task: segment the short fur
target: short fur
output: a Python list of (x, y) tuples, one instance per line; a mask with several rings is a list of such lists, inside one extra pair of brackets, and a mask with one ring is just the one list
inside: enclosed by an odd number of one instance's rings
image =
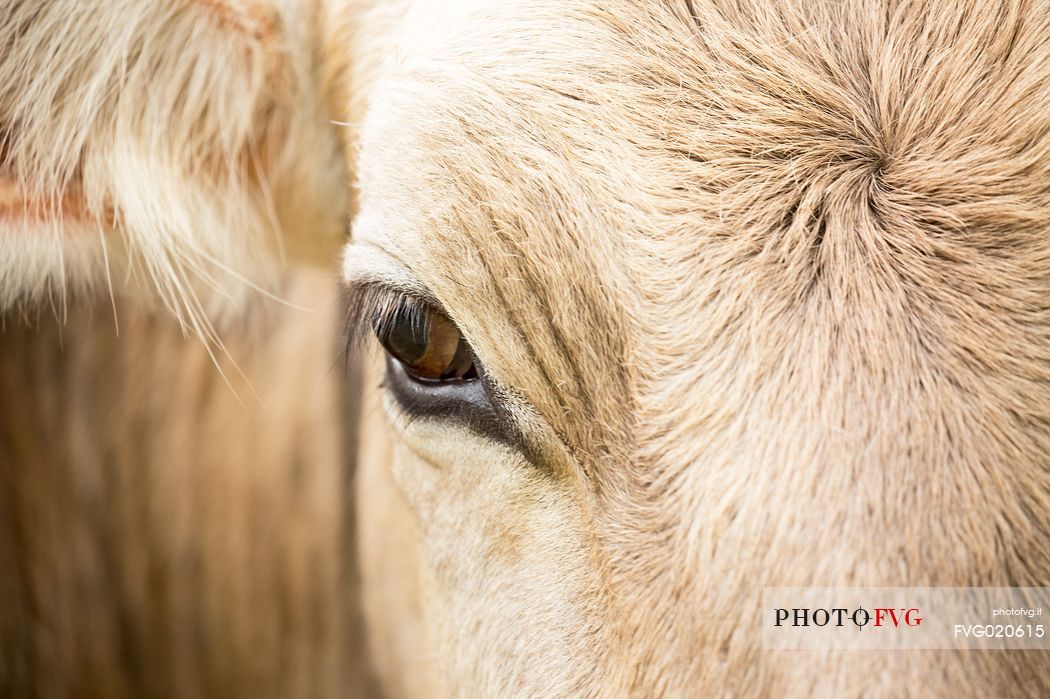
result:
[[(1050, 694), (1050, 662), (1044, 653), (763, 653), (755, 617), (765, 585), (1050, 586), (1050, 5), (1046, 1), (614, 0), (406, 0), (322, 7), (320, 93), (336, 104), (359, 207), (344, 265), (346, 278), (426, 289), (461, 327), (543, 468), (522, 452), (437, 419), (408, 420), (390, 394), (371, 388), (362, 417), (358, 498), (363, 595), (373, 656), (388, 691), (396, 696), (1040, 696)], [(51, 146), (12, 127), (7, 161), (35, 189), (66, 195), (66, 152), (26, 157)], [(216, 145), (227, 164), (265, 123), (250, 91)], [(269, 30), (205, 12), (197, 21), (220, 22), (225, 43), (265, 55)], [(194, 199), (185, 189), (135, 211), (145, 231)], [(252, 191), (230, 166), (218, 181), (237, 185), (219, 200), (252, 209)], [(31, 79), (0, 103), (11, 125), (12, 104), (40, 104)], [(108, 150), (97, 171), (123, 172), (122, 150)], [(256, 251), (250, 225), (222, 239)], [(105, 211), (104, 197), (69, 192), (68, 198)], [(20, 276), (18, 295), (40, 289), (40, 282)], [(60, 121), (65, 138), (89, 131)], [(173, 240), (197, 240), (177, 226)]]
[(276, 307), (264, 297), (251, 300), (244, 318), (224, 328), (222, 337), (232, 358), (220, 364), (238, 392), (228, 389), (201, 342), (184, 336), (171, 316), (117, 301), (121, 336), (114, 335), (109, 298), (70, 303), (70, 322), (60, 328), (45, 314), (32, 328), (8, 315), (0, 328), (0, 696), (140, 699), (144, 697), (347, 698), (376, 696), (368, 671), (359, 613), (352, 502), (354, 390), (336, 361), (341, 305), (337, 281), (324, 271), (302, 270), (282, 276), (277, 292), (312, 311)]
[[(475, 696), (1035, 696), (1050, 693), (1050, 661), (1041, 653), (763, 654), (756, 618), (764, 585), (1045, 585), (1050, 579), (1050, 130), (1050, 6), (1042, 2), (756, 2), (635, 3), (631, 2), (410, 3), (364, 120), (360, 163), (361, 205), (345, 267), (350, 278), (369, 277), (377, 262), (429, 289), (457, 320), (488, 371), (506, 387), (528, 431), (560, 467), (552, 474), (448, 424), (405, 422), (397, 405), (384, 398), (394, 431), (393, 474), (411, 528), (370, 527), (373, 491), (360, 494), (366, 540), (406, 530), (416, 543), (391, 546), (417, 567), (429, 638), (402, 639), (386, 650), (426, 658), (444, 692)], [(393, 563), (364, 558), (373, 627), (381, 626), (384, 612), (369, 595)]]

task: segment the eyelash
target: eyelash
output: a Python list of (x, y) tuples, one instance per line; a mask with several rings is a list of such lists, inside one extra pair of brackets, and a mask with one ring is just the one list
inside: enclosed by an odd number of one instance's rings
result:
[(347, 312), (344, 342), (344, 350), (349, 357), (352, 352), (360, 350), (366, 341), (377, 331), (382, 331), (388, 327), (391, 320), (400, 311), (412, 314), (414, 323), (418, 321), (413, 317), (420, 315), (417, 305), (411, 303), (405, 295), (390, 288), (376, 283), (363, 283), (350, 286), (347, 293)]
[(414, 326), (424, 324), (428, 307), (444, 313), (441, 306), (419, 295), (390, 287), (381, 283), (365, 282), (351, 285), (347, 293), (347, 316), (344, 334), (343, 351), (347, 357), (360, 350), (370, 337), (377, 336), (382, 337), (389, 332), (394, 319), (407, 317)]

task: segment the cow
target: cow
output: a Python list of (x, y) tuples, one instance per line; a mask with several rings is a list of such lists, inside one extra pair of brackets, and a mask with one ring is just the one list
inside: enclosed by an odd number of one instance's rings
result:
[[(889, 0), (473, 1), (307, 4), (305, 8), (198, 1), (185, 13), (153, 7), (117, 38), (135, 49), (90, 52), (48, 37), (61, 25), (78, 41), (85, 24), (57, 20), (83, 9), (20, 7), (3, 25), (26, 53), (0, 67), (4, 168), (16, 174), (18, 210), (0, 287), (8, 304), (39, 304), (49, 289), (109, 283), (118, 268), (135, 298), (151, 291), (221, 354), (205, 297), (218, 294), (236, 314), (239, 289), (265, 287), (268, 254), (295, 260), (331, 257), (324, 194), (350, 178), (354, 190), (331, 199), (353, 222), (339, 268), (346, 286), (348, 353), (360, 367), (355, 498), (361, 598), (371, 660), (386, 692), (394, 696), (1035, 696), (1050, 694), (1050, 662), (1044, 652), (767, 651), (760, 632), (763, 590), (774, 587), (1040, 587), (1050, 581), (1050, 238), (1050, 5), (1039, 0), (895, 2)], [(190, 47), (198, 61), (135, 58)], [(102, 104), (89, 131), (79, 124), (90, 96)], [(64, 218), (104, 232), (78, 237)], [(135, 36), (163, 31), (179, 47)], [(147, 162), (164, 177), (137, 177)], [(175, 71), (157, 87), (156, 70)]]

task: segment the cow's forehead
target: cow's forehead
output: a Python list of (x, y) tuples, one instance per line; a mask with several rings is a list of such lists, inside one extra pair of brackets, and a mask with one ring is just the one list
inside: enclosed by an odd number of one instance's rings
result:
[[(494, 374), (519, 390), (552, 422), (580, 432), (565, 437), (582, 447), (603, 449), (637, 417), (653, 416), (652, 433), (671, 434), (681, 425), (721, 425), (761, 434), (860, 388), (887, 398), (927, 371), (971, 371), (960, 359), (966, 338), (981, 338), (994, 323), (996, 269), (1029, 267), (1046, 256), (1045, 236), (1023, 224), (1022, 200), (1043, 207), (1025, 187), (1039, 178), (1004, 176), (1035, 161), (1025, 156), (1045, 119), (1024, 92), (1026, 83), (1050, 99), (1037, 67), (1003, 58), (1001, 77), (967, 61), (943, 66), (936, 74), (900, 75), (937, 51), (994, 45), (996, 27), (959, 15), (957, 35), (929, 33), (924, 18), (848, 12), (841, 3), (813, 2), (792, 15), (766, 3), (730, 3), (732, 10), (695, 2), (699, 17), (677, 15), (660, 3), (457, 3), (442, 19), (424, 4), (407, 16), (401, 51), (376, 89), (362, 138), (363, 225), (357, 235), (391, 251), (447, 305)], [(1040, 41), (1037, 22), (1011, 28), (1013, 45), (1030, 48)], [(989, 253), (988, 241), (1011, 229), (1010, 259)], [(743, 425), (743, 397), (764, 409), (762, 424)], [(939, 334), (939, 359), (915, 333), (917, 325)], [(1039, 318), (1017, 317), (1017, 327), (1043, 327)], [(1001, 334), (986, 339), (989, 353), (1005, 342)], [(1034, 267), (1009, 279), (1042, 279)], [(857, 416), (891, 428), (894, 419)]]
[[(732, 277), (722, 297), (746, 305), (740, 286), (757, 242), (738, 231), (778, 226), (798, 197), (784, 196), (793, 175), (786, 166), (748, 167), (748, 155), (776, 145), (776, 138), (752, 112), (777, 103), (764, 85), (726, 84), (732, 66), (714, 63), (718, 50), (701, 42), (695, 17), (678, 15), (661, 3), (528, 2), (503, 4), (481, 2), (435, 8), (419, 2), (408, 13), (395, 55), (376, 87), (362, 138), (363, 215), (356, 236), (392, 251), (448, 306), (493, 373), (520, 391), (554, 424), (572, 423), (595, 434), (564, 435), (579, 446), (606, 452), (614, 436), (628, 434), (639, 393), (660, 389), (652, 379), (670, 367), (695, 365), (701, 353), (719, 353), (705, 333), (717, 333), (727, 320), (716, 314), (701, 325), (696, 312)], [(827, 128), (827, 116), (815, 113), (816, 128)], [(855, 117), (843, 103), (839, 116), (852, 122)], [(592, 415), (590, 420), (565, 419), (565, 415)], [(718, 313), (739, 314), (739, 308), (719, 308)], [(742, 220), (756, 211), (766, 220)]]
[[(685, 406), (702, 416), (725, 411), (724, 389), (710, 380), (733, 382), (741, 364), (776, 361), (761, 354), (765, 345), (780, 353), (799, 326), (769, 327), (770, 320), (804, 294), (817, 268), (807, 236), (816, 229), (815, 202), (822, 202), (823, 226), (841, 229), (869, 224), (849, 219), (879, 157), (863, 138), (865, 111), (848, 91), (807, 64), (786, 64), (813, 49), (802, 45), (780, 55), (761, 55), (771, 44), (788, 42), (809, 25), (778, 25), (781, 35), (764, 37), (741, 16), (720, 19), (712, 8), (702, 22), (659, 3), (558, 2), (411, 4), (395, 54), (374, 92), (362, 137), (363, 214), (355, 236), (390, 251), (450, 309), (490, 370), (533, 403), (550, 422), (581, 433), (562, 435), (580, 449), (608, 452), (619, 435), (640, 433), (627, 427), (647, 401), (662, 421), (680, 418), (668, 405)], [(801, 160), (790, 149), (803, 142), (808, 152)], [(702, 384), (701, 397), (685, 393)]]
[[(629, 355), (631, 324), (627, 311), (637, 293), (632, 266), (641, 231), (646, 239), (660, 223), (639, 203), (639, 178), (658, 167), (631, 138), (645, 137), (633, 113), (625, 113), (599, 83), (598, 67), (613, 72), (607, 49), (600, 56), (578, 42), (590, 30), (594, 47), (609, 30), (589, 18), (538, 22), (543, 6), (532, 3), (531, 11), (515, 18), (507, 7), (501, 8), (501, 22), (479, 21), (489, 33), (474, 35), (453, 21), (447, 41), (438, 41), (422, 26), (409, 27), (404, 53), (377, 86), (362, 137), (362, 213), (354, 237), (387, 250), (418, 276), (451, 311), (491, 372), (522, 393), (552, 423), (565, 424), (564, 414), (593, 415), (579, 434), (563, 435), (582, 449), (609, 449), (608, 439), (629, 419)], [(530, 27), (547, 32), (541, 47)], [(416, 30), (427, 37), (415, 43), (410, 38)], [(565, 30), (564, 42), (551, 36)]]

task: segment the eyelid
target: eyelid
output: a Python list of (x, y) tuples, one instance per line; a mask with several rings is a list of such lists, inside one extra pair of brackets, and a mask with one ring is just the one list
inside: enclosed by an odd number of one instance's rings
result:
[(441, 306), (433, 304), (428, 300), (381, 282), (359, 281), (349, 285), (347, 295), (347, 317), (345, 331), (345, 350), (349, 353), (360, 348), (366, 338), (383, 332), (382, 328), (399, 312), (421, 313), (426, 306), (436, 311), (447, 315)]
[(422, 281), (412, 272), (408, 266), (387, 250), (370, 242), (355, 242), (347, 246), (344, 253), (342, 269), (344, 282), (352, 289), (360, 285), (377, 285), (421, 300), (440, 310), (444, 311), (442, 304)]
[(347, 319), (345, 329), (345, 351), (349, 352), (360, 347), (372, 334), (374, 319), (386, 317), (392, 310), (405, 303), (406, 299), (416, 301), (450, 317), (443, 305), (422, 281), (411, 272), (408, 267), (387, 250), (370, 242), (353, 242), (345, 248), (343, 263), (343, 276), (347, 289)]

